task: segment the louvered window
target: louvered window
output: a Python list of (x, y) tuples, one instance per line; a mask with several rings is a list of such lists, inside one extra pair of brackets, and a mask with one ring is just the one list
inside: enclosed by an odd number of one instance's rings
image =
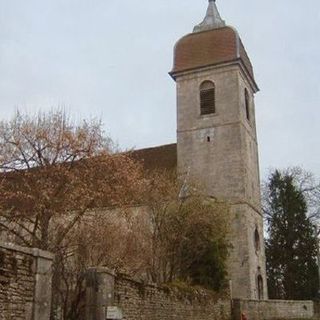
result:
[(248, 121), (250, 121), (250, 105), (249, 94), (247, 89), (245, 89), (245, 100), (246, 116)]
[(206, 81), (201, 84), (200, 89), (200, 101), (201, 115), (205, 115), (215, 113), (215, 86), (213, 82), (209, 81)]

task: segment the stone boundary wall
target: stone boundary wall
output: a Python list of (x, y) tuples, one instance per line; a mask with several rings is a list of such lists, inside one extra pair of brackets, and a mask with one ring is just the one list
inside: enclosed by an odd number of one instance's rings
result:
[(215, 293), (203, 289), (195, 290), (171, 287), (161, 287), (136, 281), (124, 275), (116, 275), (106, 269), (99, 268), (90, 270), (87, 275), (86, 310), (86, 320), (105, 320), (108, 306), (114, 306), (119, 308), (122, 313), (122, 319), (131, 320), (203, 320), (211, 319), (214, 320), (227, 320), (231, 319), (231, 304), (230, 295), (227, 293), (219, 295)]
[(267, 300), (263, 301), (251, 300), (233, 300), (233, 310), (234, 320), (241, 320), (241, 314), (243, 314), (250, 320), (294, 319), (310, 319), (319, 317), (316, 311), (316, 304), (312, 301), (301, 301), (279, 300)]
[(115, 281), (115, 304), (121, 308), (125, 319), (136, 320), (144, 319), (153, 320), (167, 320), (171, 319), (192, 320), (201, 320), (214, 319), (219, 320), (230, 319), (231, 309), (230, 296), (225, 295), (221, 298), (205, 290), (200, 290), (196, 292), (187, 292), (182, 289), (163, 287), (159, 287), (151, 285), (145, 285), (139, 282), (134, 281), (124, 276), (118, 276)]
[(51, 270), (53, 255), (47, 252), (38, 249), (26, 248), (11, 244), (7, 244), (0, 242), (0, 320), (48, 320), (50, 314), (51, 292), (51, 282), (52, 270)]

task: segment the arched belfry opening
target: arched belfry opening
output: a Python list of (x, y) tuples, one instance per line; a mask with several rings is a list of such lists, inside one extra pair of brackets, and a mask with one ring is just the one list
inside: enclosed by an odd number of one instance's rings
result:
[(204, 81), (200, 86), (200, 111), (201, 115), (206, 115), (215, 113), (215, 84), (211, 81)]

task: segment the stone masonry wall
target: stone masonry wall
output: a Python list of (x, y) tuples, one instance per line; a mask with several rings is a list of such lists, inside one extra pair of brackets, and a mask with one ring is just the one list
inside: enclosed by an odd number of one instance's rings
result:
[[(267, 292), (265, 266), (265, 253), (263, 240), (263, 218), (261, 214), (259, 167), (255, 117), (254, 91), (250, 84), (250, 80), (243, 72), (239, 65), (225, 65), (223, 66), (213, 66), (181, 73), (176, 77), (177, 91), (177, 140), (178, 174), (182, 179), (193, 179), (201, 184), (208, 195), (225, 200), (232, 205), (232, 220), (231, 237), (234, 247), (230, 252), (228, 261), (230, 281), (232, 279), (232, 298), (250, 299), (267, 298)], [(212, 81), (215, 86), (215, 113), (207, 115), (201, 115), (199, 88), (204, 81)], [(249, 92), (249, 102), (250, 116), (248, 120), (246, 111), (245, 92)], [(255, 231), (258, 231), (260, 250), (255, 250)]]
[(217, 320), (230, 319), (231, 310), (230, 297), (224, 296), (224, 299), (220, 299), (204, 290), (196, 293), (184, 292), (180, 289), (162, 288), (156, 286), (146, 285), (129, 279), (125, 277), (117, 277), (115, 283), (115, 304), (120, 307), (123, 311), (124, 318), (130, 320), (170, 320), (172, 319), (191, 320), (195, 319), (200, 320), (215, 319)]
[[(230, 295), (226, 293), (220, 295), (203, 289), (195, 290), (185, 289), (170, 287), (160, 287), (153, 285), (148, 285), (138, 281), (135, 281), (123, 275), (115, 275), (105, 270), (99, 269), (95, 273), (91, 270), (89, 278), (87, 292), (87, 315), (86, 320), (99, 320), (106, 319), (106, 311), (108, 306), (114, 306), (119, 307), (122, 311), (123, 319), (130, 320), (203, 320), (211, 319), (216, 320), (225, 320), (231, 318), (231, 304)], [(93, 285), (93, 289), (89, 287)]]
[(242, 312), (249, 320), (261, 320), (284, 319), (307, 319), (316, 318), (317, 316), (315, 308), (313, 301), (297, 301), (275, 300), (258, 301), (254, 300), (234, 300), (233, 304), (234, 320), (240, 320)]
[(0, 243), (0, 320), (45, 320), (49, 319), (50, 304), (51, 298), (51, 273), (52, 255), (46, 252), (36, 249), (24, 248), (17, 246)]

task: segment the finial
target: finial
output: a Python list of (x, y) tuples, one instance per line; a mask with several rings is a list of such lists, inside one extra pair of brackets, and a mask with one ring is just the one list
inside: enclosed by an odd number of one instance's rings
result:
[(216, 5), (216, 0), (209, 0), (209, 4), (206, 15), (203, 21), (199, 25), (195, 26), (193, 32), (199, 32), (212, 29), (220, 28), (225, 26), (226, 25), (224, 20), (222, 20)]

